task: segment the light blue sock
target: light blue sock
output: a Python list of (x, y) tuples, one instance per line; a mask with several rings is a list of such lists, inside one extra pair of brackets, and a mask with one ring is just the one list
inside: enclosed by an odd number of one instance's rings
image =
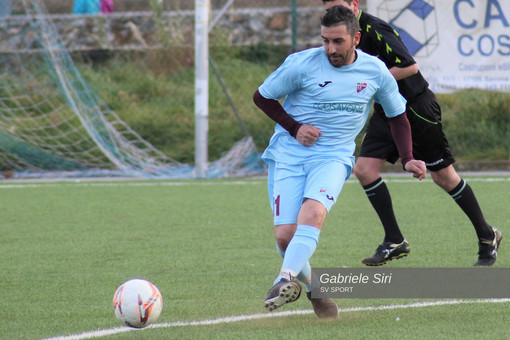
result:
[(294, 277), (303, 270), (317, 247), (320, 231), (319, 229), (312, 226), (304, 225), (298, 225), (295, 233), (286, 250), (280, 274), (275, 281), (275, 283), (279, 282), (281, 278), (289, 279), (289, 275)]
[[(305, 265), (296, 277), (298, 280), (302, 282), (305, 286), (307, 291), (311, 291), (312, 290), (311, 277), (311, 266), (309, 261), (307, 261)], [(281, 249), (277, 243), (276, 246), (278, 252), (283, 259), (285, 256), (285, 251), (281, 250)]]
[(305, 265), (297, 276), (296, 278), (304, 284), (307, 292), (311, 292), (312, 288), (311, 271), (311, 266), (309, 261), (307, 261)]

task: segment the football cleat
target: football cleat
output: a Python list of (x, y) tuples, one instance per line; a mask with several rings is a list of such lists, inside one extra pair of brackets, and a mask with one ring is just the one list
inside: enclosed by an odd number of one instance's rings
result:
[(410, 251), (410, 247), (408, 242), (404, 239), (401, 243), (397, 244), (396, 243), (384, 242), (377, 247), (375, 254), (371, 257), (366, 258), (362, 260), (362, 263), (368, 266), (378, 266), (383, 265), (389, 261), (407, 256)]
[(320, 318), (338, 318), (338, 306), (333, 300), (325, 298), (311, 298), (311, 292), (307, 292), (306, 294), (312, 305), (315, 314)]
[(501, 232), (498, 229), (490, 227), (493, 229), (495, 236), (492, 240), (479, 239), (479, 257), (477, 261), (473, 266), (492, 266), (495, 262), (497, 257), (497, 253), (502, 242), (503, 237)]
[(290, 303), (296, 301), (300, 297), (301, 291), (301, 286), (299, 282), (292, 280), (288, 280), (283, 278), (278, 282), (270, 289), (264, 302), (264, 306), (269, 311), (273, 311), (278, 308), (285, 304)]

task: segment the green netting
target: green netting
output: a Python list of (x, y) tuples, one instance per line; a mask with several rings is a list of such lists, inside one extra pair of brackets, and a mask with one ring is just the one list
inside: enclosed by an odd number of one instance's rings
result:
[[(0, 55), (0, 171), (14, 171), (15, 177), (68, 176), (131, 176), (177, 178), (194, 178), (194, 166), (180, 163), (166, 156), (137, 134), (108, 107), (83, 79), (66, 49), (61, 42), (57, 31), (47, 15), (42, 0), (23, 0), (29, 24), (14, 37), (13, 45), (26, 40), (27, 52), (36, 49), (36, 53), (31, 52), (7, 53)], [(209, 165), (207, 177), (244, 176), (262, 171), (258, 153), (251, 138), (246, 137), (235, 145), (225, 156)]]

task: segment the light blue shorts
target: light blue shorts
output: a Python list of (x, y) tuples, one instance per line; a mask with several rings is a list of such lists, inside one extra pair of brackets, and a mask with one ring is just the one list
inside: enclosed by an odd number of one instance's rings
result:
[(306, 198), (313, 199), (319, 202), (329, 211), (336, 202), (345, 182), (350, 175), (351, 170), (350, 167), (339, 161), (325, 161), (308, 163), (301, 165), (294, 165), (269, 161), (268, 164), (268, 191), (274, 218), (274, 225), (289, 224), (295, 224), (302, 204)]

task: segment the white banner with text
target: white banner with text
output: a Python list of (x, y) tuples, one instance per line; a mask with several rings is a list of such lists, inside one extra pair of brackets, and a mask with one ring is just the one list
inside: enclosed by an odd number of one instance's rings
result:
[(376, 16), (391, 24), (398, 33), (417, 62), (422, 73), (429, 83), (432, 90), (439, 93), (448, 93), (471, 88), (504, 92), (510, 92), (510, 0), (367, 0), (368, 13)]

